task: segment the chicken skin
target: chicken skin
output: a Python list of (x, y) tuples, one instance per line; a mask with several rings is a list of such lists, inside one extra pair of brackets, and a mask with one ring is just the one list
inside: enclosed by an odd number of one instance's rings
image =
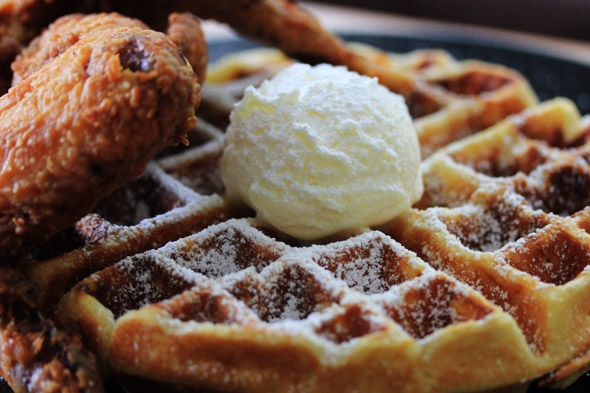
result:
[[(186, 133), (196, 120), (194, 112), (200, 101), (199, 86), (192, 68), (169, 37), (151, 30), (116, 23), (106, 34), (82, 34), (66, 49), (60, 47), (53, 59), (42, 56), (36, 67), (34, 61), (22, 69), (22, 80), (0, 99), (0, 256), (5, 261), (42, 242), (89, 212), (100, 200), (120, 186), (122, 182), (141, 173), (150, 159), (165, 147), (186, 141)], [(119, 18), (119, 15), (103, 14), (103, 18)]]

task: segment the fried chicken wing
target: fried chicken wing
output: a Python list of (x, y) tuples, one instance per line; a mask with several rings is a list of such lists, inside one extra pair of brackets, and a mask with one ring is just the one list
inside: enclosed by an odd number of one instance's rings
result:
[(108, 34), (91, 35), (80, 40), (19, 83), (0, 99), (0, 257), (6, 259), (44, 241), (88, 212), (104, 197), (120, 186), (124, 180), (142, 173), (148, 160), (166, 146), (186, 141), (186, 133), (196, 120), (194, 112), (200, 101), (199, 89), (194, 72), (171, 39), (164, 34), (136, 27), (125, 26), (111, 29)]
[(84, 392), (89, 393), (94, 392), (99, 393), (104, 391), (95, 356), (83, 347), (80, 340), (57, 329), (52, 322), (40, 316), (35, 308), (32, 285), (12, 269), (0, 268), (0, 373), (7, 381), (15, 392), (65, 392), (69, 393)]

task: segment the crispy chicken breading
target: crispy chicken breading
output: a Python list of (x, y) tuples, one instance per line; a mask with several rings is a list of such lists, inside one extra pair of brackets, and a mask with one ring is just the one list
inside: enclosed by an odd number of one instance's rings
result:
[(45, 240), (87, 213), (104, 197), (120, 186), (124, 180), (142, 173), (148, 160), (166, 146), (185, 141), (186, 132), (195, 122), (194, 110), (200, 100), (199, 87), (192, 69), (170, 38), (161, 33), (135, 27), (124, 26), (111, 29), (108, 34), (100, 34), (83, 37), (14, 87), (0, 99), (0, 257), (13, 257), (20, 252)]
[[(289, 55), (312, 62), (330, 62), (343, 63), (341, 57), (344, 53), (344, 44), (336, 37), (325, 29), (313, 15), (293, 1), (281, 0), (176, 0), (169, 1), (161, 0), (138, 1), (132, 0), (127, 2), (105, 1), (100, 1), (94, 6), (100, 9), (116, 11), (129, 16), (137, 17), (155, 29), (163, 29), (168, 21), (164, 17), (173, 12), (189, 12), (203, 19), (214, 19), (230, 26), (240, 34), (277, 47)], [(153, 12), (156, 8), (160, 12)]]

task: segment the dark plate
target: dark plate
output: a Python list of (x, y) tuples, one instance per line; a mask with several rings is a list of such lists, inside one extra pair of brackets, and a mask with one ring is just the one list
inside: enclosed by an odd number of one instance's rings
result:
[[(348, 41), (366, 43), (391, 52), (403, 53), (418, 49), (427, 49), (438, 48), (446, 50), (458, 59), (479, 59), (484, 61), (502, 64), (519, 71), (528, 79), (541, 101), (560, 96), (569, 98), (576, 103), (582, 114), (590, 114), (590, 65), (530, 51), (513, 48), (497, 44), (452, 37), (405, 37), (385, 35), (344, 34), (343, 38)], [(210, 58), (213, 62), (224, 55), (242, 50), (258, 47), (261, 45), (239, 38), (221, 40), (210, 42)], [(583, 376), (566, 390), (562, 390), (563, 393), (590, 393), (590, 373)], [(530, 388), (529, 393), (546, 393), (559, 391), (534, 388)]]
[[(590, 65), (529, 51), (512, 48), (496, 44), (458, 38), (450, 36), (441, 38), (427, 37), (403, 37), (384, 35), (346, 34), (342, 37), (348, 41), (354, 41), (370, 44), (387, 51), (403, 53), (417, 49), (434, 48), (440, 48), (448, 51), (458, 59), (477, 59), (502, 64), (519, 71), (529, 80), (541, 100), (545, 100), (559, 96), (567, 97), (574, 101), (583, 114), (590, 114)], [(231, 39), (213, 41), (210, 45), (210, 60), (217, 60), (223, 55), (241, 50), (260, 46), (247, 40)]]

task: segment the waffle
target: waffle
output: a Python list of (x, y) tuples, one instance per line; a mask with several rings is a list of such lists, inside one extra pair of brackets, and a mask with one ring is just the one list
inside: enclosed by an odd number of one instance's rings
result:
[[(385, 65), (404, 71), (423, 86), (428, 82), (434, 98), (421, 97), (408, 101), (421, 137), (426, 193), (411, 212), (380, 228), (366, 229), (318, 244), (304, 244), (274, 231), (255, 218), (252, 211), (239, 210), (225, 202), (218, 171), (228, 113), (247, 85), (256, 84), (291, 62), (272, 50), (255, 50), (227, 58), (210, 68), (197, 126), (190, 132), (191, 148), (169, 149), (151, 163), (143, 176), (129, 183), (101, 203), (95, 211), (35, 251), (20, 267), (37, 286), (39, 307), (63, 328), (81, 333), (86, 346), (96, 354), (105, 380), (111, 377), (129, 391), (342, 392), (427, 392), (488, 391), (501, 388), (523, 390), (542, 377), (544, 385), (564, 386), (587, 368), (586, 351), (590, 348), (589, 289), (585, 257), (589, 251), (587, 214), (588, 192), (585, 136), (589, 127), (570, 102), (561, 99), (539, 105), (526, 80), (504, 67), (476, 62), (460, 62), (437, 50), (378, 58)], [(369, 47), (358, 46), (357, 50), (376, 57)], [(573, 191), (552, 197), (555, 189)], [(501, 121), (506, 115), (531, 107), (525, 111)], [(531, 260), (545, 257), (538, 267)], [(430, 136), (438, 128), (441, 138)]]
[[(538, 367), (567, 363), (573, 357), (583, 357), (586, 361), (590, 338), (589, 320), (590, 273), (588, 256), (590, 252), (589, 220), (590, 216), (590, 175), (589, 152), (590, 118), (581, 119), (574, 105), (566, 99), (555, 99), (502, 122), (480, 134), (448, 146), (423, 162), (426, 189), (424, 197), (415, 208), (390, 224), (386, 232), (412, 250), (436, 269), (445, 272), (470, 285), (513, 317), (521, 329)], [(568, 365), (570, 369), (580, 366)]]

